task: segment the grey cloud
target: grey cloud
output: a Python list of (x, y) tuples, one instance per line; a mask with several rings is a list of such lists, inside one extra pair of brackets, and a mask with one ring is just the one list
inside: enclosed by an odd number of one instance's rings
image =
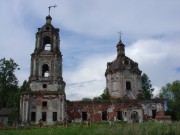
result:
[[(21, 69), (17, 74), (21, 82), (29, 77), (30, 55), (33, 52), (35, 44), (35, 33), (39, 27), (45, 24), (45, 17), (48, 13), (48, 6), (55, 4), (59, 6), (54, 10), (52, 10), (51, 14), (53, 18), (52, 22), (54, 26), (62, 29), (61, 38), (61, 47), (63, 56), (63, 65), (66, 65), (63, 69), (64, 78), (67, 84), (77, 82), (81, 83), (67, 86), (67, 92), (68, 98), (77, 99), (81, 97), (99, 95), (105, 87), (105, 79), (104, 74), (107, 61), (112, 61), (116, 56), (116, 44), (118, 40), (118, 36), (117, 32), (121, 30), (123, 33), (123, 41), (126, 45), (127, 55), (134, 60), (138, 62), (141, 69), (150, 76), (153, 84), (157, 89), (166, 83), (180, 78), (179, 71), (180, 47), (179, 49), (180, 19), (179, 15), (180, 11), (180, 0), (175, 0), (171, 1), (165, 0), (153, 0), (149, 1), (139, 0), (134, 1), (130, 0), (76, 0), (56, 1), (58, 0), (33, 0), (29, 1), (19, 0), (14, 0), (10, 1), (0, 1), (0, 14), (1, 18), (0, 25), (1, 32), (0, 40), (1, 42), (0, 57), (13, 58), (19, 64)], [(68, 89), (71, 86), (84, 86), (82, 87)], [(95, 81), (84, 83), (90, 80), (104, 80), (102, 81)], [(76, 58), (76, 61), (68, 58), (72, 56)]]

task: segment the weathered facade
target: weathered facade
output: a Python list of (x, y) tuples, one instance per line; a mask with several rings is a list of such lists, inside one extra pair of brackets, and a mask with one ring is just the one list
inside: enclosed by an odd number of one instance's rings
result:
[(117, 45), (117, 57), (114, 61), (110, 62), (107, 63), (107, 68), (105, 73), (106, 79), (106, 87), (108, 88), (109, 92), (109, 93), (113, 99), (124, 99), (122, 98), (136, 99), (138, 94), (141, 93), (142, 89), (141, 74), (141, 70), (139, 70), (138, 65), (139, 64), (135, 62), (129, 58), (125, 55), (125, 47), (120, 38), (120, 40)]
[(39, 28), (36, 34), (36, 38), (35, 49), (31, 56), (31, 67), (29, 81), (31, 91), (22, 93), (20, 99), (20, 120), (25, 123), (38, 124), (40, 120), (45, 124), (54, 124), (57, 122), (69, 121), (73, 122), (90, 121), (88, 122), (107, 121), (116, 121), (139, 122), (143, 122), (144, 120), (148, 120), (155, 119), (157, 115), (160, 119), (164, 116), (163, 101), (158, 100), (142, 101), (137, 101), (137, 95), (141, 92), (142, 88), (141, 79), (141, 72), (138, 67), (138, 64), (129, 58), (125, 56), (125, 46), (120, 39), (119, 43), (117, 45), (117, 58), (112, 62), (107, 63), (107, 67), (105, 75), (106, 77), (106, 85), (113, 100), (109, 101), (91, 101), (87, 102), (83, 101), (66, 101), (65, 88), (65, 83), (62, 76), (62, 56), (60, 50), (60, 42), (59, 29), (55, 28), (51, 25), (52, 16), (46, 16), (46, 23), (43, 27)]
[(62, 76), (62, 56), (60, 50), (60, 44), (59, 29), (55, 28), (51, 25), (51, 20), (52, 20), (51, 16), (46, 16), (46, 23), (43, 27), (39, 28), (36, 34), (36, 40), (35, 49), (31, 56), (31, 67), (29, 80), (31, 91), (21, 94), (20, 105), (21, 122), (39, 123), (40, 119), (48, 124), (52, 124), (58, 121), (63, 121), (65, 114), (65, 103), (66, 99), (65, 90), (65, 83)]
[(125, 99), (123, 100), (100, 101), (75, 101), (67, 103), (67, 112), (69, 120), (73, 122), (77, 122), (86, 121), (95, 122), (102, 121), (100, 122), (107, 121), (127, 121), (128, 123), (135, 122), (140, 122), (152, 120), (155, 120), (156, 117), (162, 117), (164, 116), (164, 112), (163, 101), (154, 99), (155, 100), (141, 101), (140, 101), (136, 99)]
[(69, 119), (74, 122), (89, 121), (93, 122), (104, 121), (129, 121), (133, 120), (137, 122), (142, 122), (143, 120), (143, 113), (141, 107), (141, 105), (131, 100), (120, 100), (122, 101), (114, 100), (111, 101), (75, 101), (68, 103), (67, 114), (69, 115)]

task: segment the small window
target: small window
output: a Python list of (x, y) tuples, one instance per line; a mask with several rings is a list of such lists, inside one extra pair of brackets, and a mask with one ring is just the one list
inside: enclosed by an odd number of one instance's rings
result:
[(124, 63), (126, 64), (124, 65), (128, 65), (129, 63), (130, 62), (126, 60)]
[(42, 103), (42, 107), (47, 107), (47, 101), (43, 101)]
[(46, 121), (46, 112), (42, 112), (42, 120), (45, 121)]
[(131, 83), (132, 82), (128, 81), (126, 83), (126, 90), (131, 90)]
[(49, 66), (46, 64), (45, 63), (42, 67), (42, 76), (45, 77), (49, 77)]
[(36, 112), (31, 112), (31, 121), (36, 121)]
[(53, 112), (53, 116), (51, 117), (53, 117), (53, 121), (57, 121), (57, 112)]
[(87, 112), (82, 112), (82, 121), (86, 121), (87, 119)]
[(152, 110), (152, 118), (155, 119), (156, 117), (156, 110)]
[(44, 89), (47, 88), (47, 84), (43, 84), (42, 86)]
[(107, 111), (103, 111), (102, 114), (102, 119), (103, 121), (107, 121)]
[(46, 30), (49, 30), (49, 27), (46, 27)]
[(119, 120), (123, 120), (122, 115), (122, 111), (118, 111), (117, 114), (117, 119)]

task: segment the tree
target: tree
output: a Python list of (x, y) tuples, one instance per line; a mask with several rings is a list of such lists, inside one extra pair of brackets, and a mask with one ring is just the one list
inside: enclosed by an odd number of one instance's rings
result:
[(103, 99), (99, 96), (97, 96), (93, 98), (93, 101), (101, 101)]
[(13, 59), (7, 60), (4, 58), (2, 59), (0, 59), (0, 107), (6, 107), (11, 106), (13, 94), (15, 94), (17, 92), (18, 88), (18, 81), (15, 75), (15, 70), (18, 69), (18, 64), (15, 63)]
[(100, 96), (102, 100), (110, 100), (110, 96), (108, 88), (105, 88), (103, 92)]
[(176, 120), (180, 120), (180, 80), (177, 80), (171, 83), (166, 84), (165, 86), (161, 88), (160, 92), (159, 97), (166, 100), (167, 102), (168, 108), (169, 109), (165, 112), (172, 116), (173, 119)]
[(11, 114), (9, 118), (10, 123), (11, 122), (16, 118), (18, 118), (19, 106), (19, 94), (18, 81), (16, 76), (15, 75), (15, 70), (19, 70), (18, 66), (19, 65), (15, 63), (13, 59), (7, 60), (4, 58), (2, 59), (0, 59), (0, 108), (3, 107), (8, 107), (12, 109)]
[(30, 91), (29, 82), (28, 84), (27, 80), (24, 80), (24, 81), (21, 87), (20, 88), (21, 93), (22, 92), (26, 92)]
[(103, 92), (100, 96), (96, 97), (93, 98), (93, 101), (97, 101), (106, 100), (110, 100), (111, 99), (108, 88), (105, 88)]
[(92, 99), (90, 98), (84, 97), (86, 98), (82, 98), (82, 101), (92, 101)]
[(144, 73), (143, 73), (141, 77), (142, 79), (142, 93), (139, 97), (139, 99), (151, 99), (153, 95), (152, 93), (154, 90), (154, 88), (152, 88), (152, 85), (150, 80), (148, 76)]

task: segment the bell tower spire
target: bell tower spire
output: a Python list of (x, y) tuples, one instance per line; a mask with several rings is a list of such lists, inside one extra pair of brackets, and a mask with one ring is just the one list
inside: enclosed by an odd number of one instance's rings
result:
[[(52, 18), (49, 14), (46, 18), (46, 24), (40, 28), (38, 28), (38, 32), (36, 34), (36, 40), (35, 49), (31, 56), (31, 69), (29, 81), (30, 81), (31, 90), (34, 91), (45, 91), (43, 90), (50, 91), (59, 91), (64, 92), (65, 82), (63, 81), (62, 74), (62, 57), (60, 49), (60, 42), (59, 29), (54, 27), (51, 23)], [(50, 6), (49, 9), (52, 7), (56, 7), (54, 6)]]
[(118, 32), (119, 34), (119, 41), (116, 47), (117, 47), (117, 57), (120, 57), (125, 56), (125, 46), (122, 42), (121, 38), (122, 34), (122, 32)]

